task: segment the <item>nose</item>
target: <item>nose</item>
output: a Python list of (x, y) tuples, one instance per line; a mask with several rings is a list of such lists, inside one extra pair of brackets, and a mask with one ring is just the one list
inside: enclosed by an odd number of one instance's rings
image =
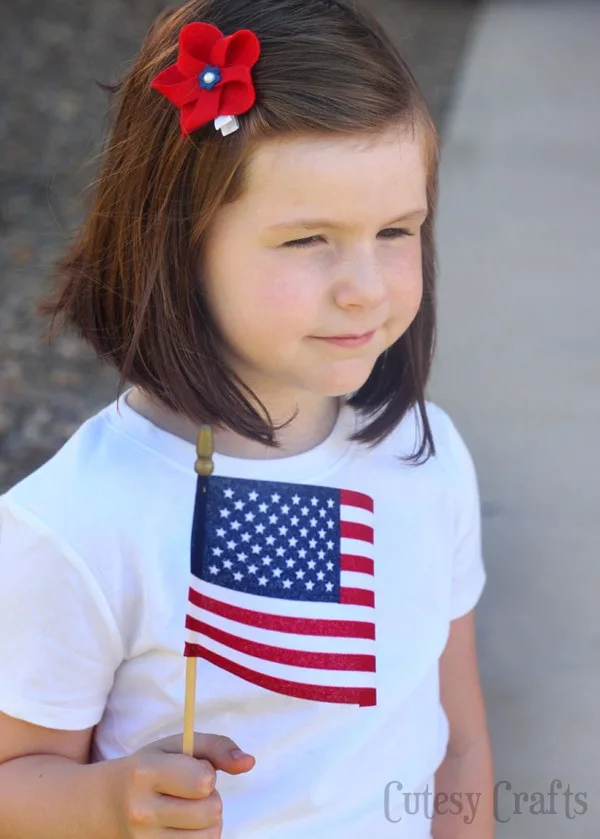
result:
[(360, 309), (369, 310), (378, 308), (385, 302), (387, 295), (387, 287), (383, 273), (373, 251), (353, 254), (341, 263), (333, 285), (333, 295), (336, 305), (343, 309)]

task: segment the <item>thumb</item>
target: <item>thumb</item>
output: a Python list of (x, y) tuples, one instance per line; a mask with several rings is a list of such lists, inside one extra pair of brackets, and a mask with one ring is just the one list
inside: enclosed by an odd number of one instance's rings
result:
[[(247, 772), (255, 766), (255, 758), (241, 750), (237, 744), (230, 738), (224, 735), (201, 733), (195, 732), (194, 737), (194, 743), (193, 756), (197, 759), (208, 760), (218, 770), (222, 770), (233, 775)], [(183, 750), (183, 735), (175, 735), (163, 739), (153, 744), (153, 748), (166, 753), (181, 754)]]

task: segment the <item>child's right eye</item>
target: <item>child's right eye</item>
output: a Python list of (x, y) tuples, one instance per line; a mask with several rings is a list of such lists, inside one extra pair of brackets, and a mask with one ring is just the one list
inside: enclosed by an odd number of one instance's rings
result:
[(313, 236), (302, 239), (294, 240), (284, 243), (283, 247), (293, 248), (297, 248), (306, 247), (310, 246), (315, 243), (323, 240), (323, 236)]

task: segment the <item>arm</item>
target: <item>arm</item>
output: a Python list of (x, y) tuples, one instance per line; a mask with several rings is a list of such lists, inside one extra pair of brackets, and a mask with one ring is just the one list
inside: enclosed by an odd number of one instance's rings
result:
[(433, 839), (492, 839), (494, 834), (493, 791), (493, 769), (491, 749), (477, 663), (474, 610), (452, 622), (449, 640), (440, 661), (440, 678), (441, 700), (449, 721), (450, 737), (446, 757), (436, 773), (436, 804), (433, 826)]

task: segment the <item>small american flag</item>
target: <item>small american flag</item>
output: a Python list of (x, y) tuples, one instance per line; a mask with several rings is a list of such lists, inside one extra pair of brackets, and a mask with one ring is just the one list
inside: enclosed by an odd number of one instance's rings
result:
[(205, 660), (265, 689), (304, 699), (367, 706), (375, 705), (374, 540), (372, 497), (359, 492), (324, 487), (212, 476), (203, 490), (198, 489), (192, 534), (191, 581), (186, 628), (185, 655)]

